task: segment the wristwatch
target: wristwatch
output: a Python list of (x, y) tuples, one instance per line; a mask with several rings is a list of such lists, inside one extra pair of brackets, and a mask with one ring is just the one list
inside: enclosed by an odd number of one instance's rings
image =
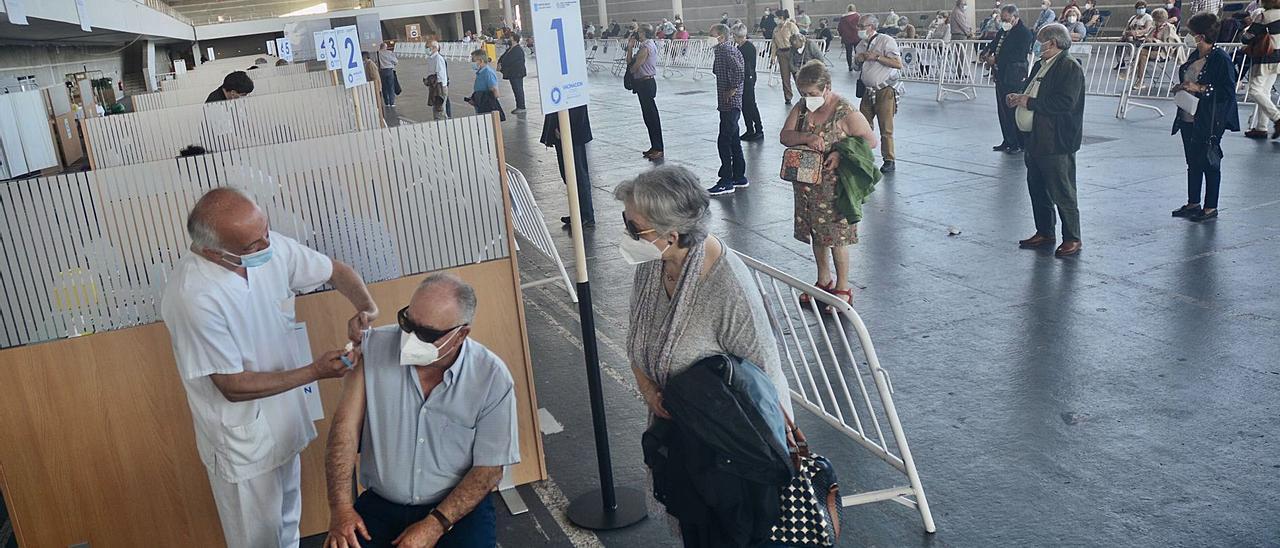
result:
[(429, 514), (429, 516), (436, 518), (440, 523), (445, 533), (449, 532), (452, 528), (454, 524), (437, 508), (433, 508)]

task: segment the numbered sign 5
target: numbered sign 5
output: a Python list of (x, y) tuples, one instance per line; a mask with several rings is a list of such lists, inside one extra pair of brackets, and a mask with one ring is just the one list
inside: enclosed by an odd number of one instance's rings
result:
[(349, 88), (366, 83), (366, 78), (363, 61), (361, 57), (357, 27), (352, 26), (338, 28), (334, 30), (342, 73), (344, 86)]

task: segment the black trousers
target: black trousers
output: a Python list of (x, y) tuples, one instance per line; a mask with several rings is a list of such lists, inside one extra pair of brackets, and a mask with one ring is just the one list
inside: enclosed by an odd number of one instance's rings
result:
[[(361, 546), (374, 548), (391, 547), (394, 540), (413, 523), (426, 519), (435, 505), (402, 505), (387, 500), (368, 490), (359, 496), (355, 504), (355, 509), (365, 523), (372, 540), (366, 541), (360, 537)], [(496, 546), (496, 511), (490, 497), (486, 497), (469, 513), (455, 523), (452, 529), (441, 537), (435, 546), (439, 548), (475, 548)]]
[(736, 181), (745, 177), (745, 165), (740, 138), (738, 122), (740, 111), (736, 110), (723, 111), (719, 111), (720, 118), (719, 133), (717, 142), (721, 164), (718, 174), (720, 178)]
[(1007, 106), (1004, 98), (1011, 93), (1017, 93), (1022, 91), (1011, 86), (997, 82), (995, 89), (999, 121), (1003, 138), (1002, 144), (1012, 146), (1023, 147), (1021, 132), (1017, 126), (1015, 115), (1015, 109)]
[(515, 78), (508, 79), (512, 89), (517, 109), (525, 109), (525, 91), (523, 85), (523, 77)]
[(1062, 241), (1081, 239), (1080, 219), (1077, 199), (1076, 178), (1076, 166), (1074, 154), (1055, 154), (1043, 155), (1024, 152), (1024, 160), (1027, 170), (1027, 182), (1037, 234), (1053, 237), (1055, 225), (1055, 206), (1062, 223)]
[[(1188, 203), (1202, 203), (1202, 207), (1206, 209), (1214, 209), (1218, 208), (1218, 202), (1221, 178), (1220, 150), (1217, 145), (1207, 140), (1194, 139), (1191, 128), (1185, 126), (1180, 129), (1186, 161), (1188, 166), (1187, 175)], [(1213, 161), (1211, 154), (1219, 160)], [(1203, 201), (1200, 199), (1203, 187)]]
[(848, 43), (844, 43), (844, 46), (846, 54), (846, 60), (848, 67), (848, 69), (851, 73), (853, 70), (853, 65), (854, 49), (856, 48), (856, 44)]
[[(594, 212), (591, 192), (592, 188), (590, 178), (585, 144), (573, 144), (573, 153), (575, 160), (575, 171), (577, 184), (580, 213), (582, 222), (594, 222)], [(558, 164), (562, 180), (566, 183), (564, 167), (564, 158), (560, 145), (558, 141), (554, 146), (556, 151)]]
[(638, 97), (644, 122), (647, 128), (652, 151), (664, 151), (660, 114), (655, 102), (657, 89), (655, 78), (634, 80), (633, 87)]
[(746, 132), (755, 133), (762, 133), (762, 125), (760, 113), (756, 100), (755, 87), (757, 80), (755, 77), (744, 81), (742, 103), (742, 115)]

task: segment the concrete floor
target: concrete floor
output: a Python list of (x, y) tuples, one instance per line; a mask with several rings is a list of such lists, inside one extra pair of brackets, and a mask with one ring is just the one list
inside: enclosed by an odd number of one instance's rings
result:
[[(856, 307), (869, 327), (884, 366), (893, 373), (896, 402), (937, 520), (938, 533), (925, 534), (912, 510), (884, 502), (847, 509), (844, 546), (1280, 546), (1280, 292), (1274, 280), (1280, 258), (1280, 141), (1254, 142), (1232, 133), (1226, 136), (1221, 218), (1197, 225), (1168, 215), (1184, 201), (1185, 168), (1179, 139), (1169, 136), (1169, 119), (1136, 109), (1127, 120), (1114, 119), (1115, 100), (1088, 98), (1084, 146), (1077, 156), (1085, 249), (1076, 259), (1017, 249), (1016, 241), (1034, 233), (1021, 158), (989, 151), (1000, 140), (991, 90), (980, 90), (978, 100), (935, 102), (930, 86), (913, 85), (902, 100), (896, 126), (899, 168), (872, 194), (853, 255)], [(532, 516), (504, 517), (503, 545), (677, 546), (659, 507), (651, 506), (651, 519), (625, 531), (592, 533), (562, 527), (564, 503), (598, 485), (575, 307), (555, 285), (525, 292), (539, 402), (565, 429), (544, 438), (551, 481), (524, 489), (529, 504), (549, 508)], [(616, 77), (603, 73), (592, 76), (590, 164), (599, 226), (587, 234), (617, 484), (644, 488), (645, 475), (638, 444), (646, 420), (624, 349), (631, 271), (612, 246), (623, 231), (611, 188), (650, 166), (639, 154), (648, 148), (637, 102)], [(712, 230), (731, 246), (806, 280), (815, 276), (809, 249), (791, 238), (792, 190), (776, 178), (782, 147), (772, 138), (745, 146), (751, 189), (714, 200)], [(712, 185), (717, 167), (713, 82), (685, 77), (658, 82), (668, 162), (689, 167)], [(553, 152), (536, 143), (541, 129), (535, 79), (528, 79), (530, 113), (504, 122), (507, 161), (527, 175), (565, 258), (572, 255), (557, 218), (567, 212)], [(896, 480), (883, 463), (803, 412), (800, 419), (816, 449), (832, 458), (847, 489), (880, 488)], [(767, 133), (775, 136), (786, 113), (780, 89), (758, 88)], [(427, 120), (421, 85), (406, 85), (395, 115), (409, 121)], [(526, 252), (521, 257), (526, 280), (549, 273), (545, 260)], [(459, 98), (473, 80), (466, 64), (454, 62), (452, 87)], [(421, 61), (405, 60), (400, 70), (405, 82), (420, 83)], [(853, 78), (841, 70), (834, 75), (836, 92), (852, 96)], [(504, 81), (502, 103), (514, 107)], [(458, 99), (458, 115), (471, 111)]]

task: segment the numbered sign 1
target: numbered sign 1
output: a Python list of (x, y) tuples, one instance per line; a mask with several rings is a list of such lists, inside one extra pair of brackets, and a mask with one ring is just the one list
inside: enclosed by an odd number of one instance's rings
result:
[(537, 62), (539, 86), (543, 113), (551, 113), (588, 104), (588, 85), (581, 17), (580, 0), (534, 0), (531, 4), (535, 43), (538, 48)]
[(337, 36), (337, 32), (333, 30), (329, 30), (318, 33), (321, 37), (322, 43), (319, 47), (324, 50), (325, 59), (328, 70), (338, 70), (342, 68), (341, 60), (339, 58), (340, 49)]
[(356, 25), (334, 29), (344, 85), (346, 89), (367, 83), (363, 60), (361, 56), (359, 37)]
[(288, 37), (284, 37), (276, 39), (276, 48), (278, 57), (291, 63), (293, 59), (292, 45)]
[(318, 31), (313, 33), (313, 37), (314, 49), (317, 61), (327, 61), (328, 57), (327, 53), (328, 51), (325, 33), (329, 31)]

